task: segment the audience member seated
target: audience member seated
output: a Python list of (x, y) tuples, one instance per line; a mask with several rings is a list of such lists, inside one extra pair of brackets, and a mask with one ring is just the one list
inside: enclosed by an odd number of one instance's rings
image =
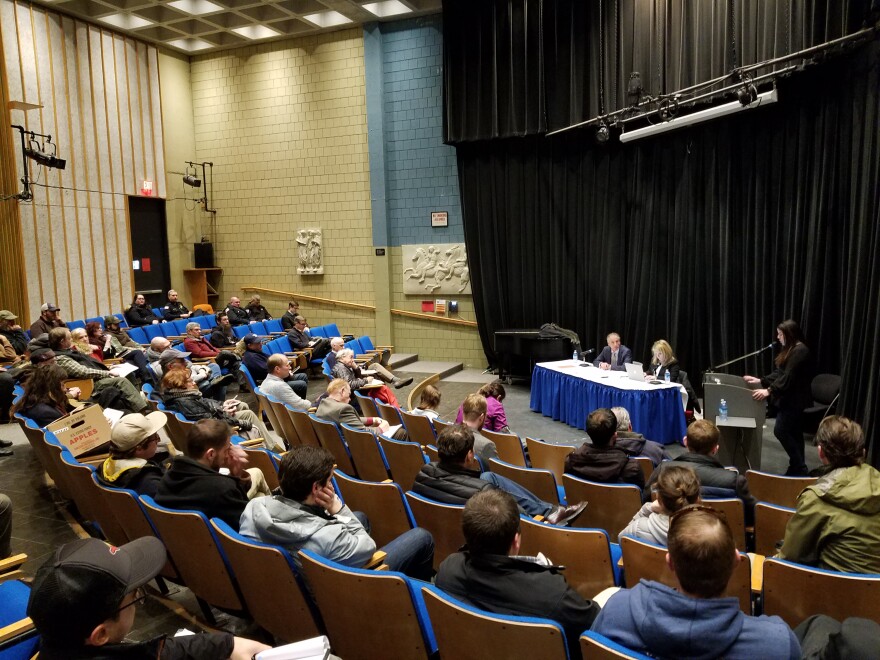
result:
[[(268, 362), (269, 356), (263, 353), (261, 339), (253, 334), (248, 334), (242, 339), (246, 348), (241, 359), (258, 385), (262, 384), (268, 375)], [(288, 376), (287, 384), (296, 394), (299, 398), (303, 399), (307, 396), (308, 378), (305, 373), (297, 373)]]
[[(291, 365), (288, 357), (283, 354), (274, 354), (268, 357), (267, 364), (268, 373), (260, 386), (261, 392), (278, 400), (296, 410), (307, 411), (312, 407), (312, 402), (305, 398), (307, 386), (307, 380), (302, 379), (296, 380), (291, 379)], [(305, 374), (296, 374), (294, 376), (300, 376)]]
[(322, 337), (315, 337), (313, 338), (306, 334), (307, 326), (306, 319), (299, 315), (294, 318), (294, 325), (286, 334), (291, 345), (294, 350), (300, 350), (311, 349), (312, 353), (312, 359), (321, 359), (326, 356), (330, 349), (330, 343), (329, 339)]
[(222, 421), (230, 427), (237, 427), (241, 435), (252, 438), (261, 437), (268, 449), (284, 451), (283, 447), (276, 444), (259, 418), (248, 408), (247, 404), (234, 399), (227, 400), (221, 403), (203, 396), (186, 369), (170, 369), (163, 378), (161, 396), (164, 404), (169, 410), (180, 413), (187, 419), (191, 421), (214, 419)]
[(521, 540), (519, 511), (513, 496), (500, 490), (486, 490), (476, 494), (467, 501), (462, 517), (462, 527), (466, 544), (460, 552), (450, 555), (440, 565), (435, 583), (438, 588), (475, 607), (498, 614), (547, 618), (557, 622), (565, 632), (571, 658), (580, 658), (579, 636), (590, 627), (599, 612), (598, 605), (585, 599), (568, 585), (560, 567), (549, 564), (543, 557), (518, 556)]
[(129, 348), (136, 350), (144, 350), (140, 344), (131, 339), (127, 332), (121, 327), (119, 318), (114, 315), (108, 315), (103, 317), (105, 332), (115, 338), (122, 347)]
[(418, 406), (410, 411), (413, 414), (421, 415), (427, 417), (433, 422), (433, 420), (439, 418), (439, 413), (437, 409), (441, 401), (441, 391), (432, 385), (427, 385), (420, 394), (420, 398)]
[(12, 500), (6, 494), (0, 493), (0, 561), (12, 555), (11, 538), (13, 510)]
[(4, 334), (0, 334), (0, 362), (2, 362), (4, 366), (9, 366), (21, 360), (20, 356), (16, 354), (15, 349)]
[(59, 327), (67, 327), (61, 318), (59, 312), (61, 310), (52, 303), (45, 303), (41, 306), (40, 317), (31, 325), (29, 330), (31, 339), (35, 339), (40, 335), (49, 333), (53, 329)]
[(633, 588), (621, 590), (607, 600), (591, 629), (631, 650), (654, 657), (678, 658), (800, 658), (800, 649), (796, 636), (779, 616), (748, 616), (741, 611), (738, 599), (722, 596), (733, 573), (736, 562), (743, 560), (737, 552), (731, 531), (723, 515), (701, 505), (692, 505), (682, 509), (671, 517), (668, 538), (667, 564), (680, 583), (681, 591), (653, 581), (643, 580)]
[(139, 494), (155, 497), (159, 483), (165, 471), (164, 465), (155, 459), (160, 439), (158, 432), (166, 423), (166, 416), (160, 412), (152, 412), (147, 415), (131, 414), (123, 416), (112, 429), (109, 451), (110, 455), (96, 472), (96, 476), (104, 484), (110, 487), (131, 489)]
[(151, 307), (146, 303), (145, 298), (142, 294), (136, 294), (129, 308), (124, 311), (124, 315), (127, 322), (130, 327), (141, 327), (159, 323), (159, 319), (154, 314)]
[(228, 348), (237, 344), (237, 339), (232, 328), (228, 314), (224, 312), (221, 312), (216, 315), (217, 325), (212, 328), (209, 340), (214, 347), (220, 349)]
[(20, 325), (13, 323), (18, 317), (9, 310), (0, 310), (0, 334), (13, 348), (16, 355), (23, 355), (27, 348), (28, 339)]
[[(155, 500), (160, 505), (174, 509), (202, 511), (208, 518), (218, 517), (238, 531), (241, 515), (250, 499), (270, 494), (265, 478), (258, 468), (246, 469), (247, 453), (240, 447), (231, 443), (231, 429), (227, 424), (215, 419), (205, 419), (196, 423), (188, 432), (185, 454), (175, 456), (170, 467), (163, 476), (159, 484)], [(223, 467), (228, 473), (220, 472)]]
[(495, 443), (479, 433), (484, 426), (487, 409), (486, 398), (479, 394), (472, 394), (467, 396), (462, 405), (463, 417), (463, 425), (467, 427), (472, 431), (474, 438), (474, 454), (486, 463), (492, 458), (498, 458), (497, 449)]
[(628, 483), (644, 487), (644, 477), (641, 469), (637, 462), (628, 456), (623, 449), (616, 447), (617, 433), (617, 419), (609, 408), (599, 408), (590, 413), (587, 419), (587, 432), (592, 444), (585, 442), (577, 449), (566, 457), (565, 472), (591, 481), (605, 483)]
[(630, 456), (644, 456), (650, 459), (655, 468), (663, 461), (671, 458), (666, 452), (662, 444), (645, 438), (642, 434), (633, 432), (630, 414), (624, 407), (615, 407), (610, 408), (617, 421), (617, 438), (615, 446), (625, 452)]
[[(351, 511), (337, 496), (331, 482), (334, 460), (326, 449), (307, 446), (296, 446), (283, 457), (280, 469), (280, 494), (250, 501), (241, 516), (241, 534), (263, 542), (284, 547), (295, 555), (300, 550), (305, 549), (346, 566), (359, 567), (367, 563), (376, 550), (376, 543), (369, 535), (369, 522), (364, 514)], [(407, 531), (379, 550), (386, 552), (383, 562), (390, 569), (427, 582), (433, 575), (434, 541), (429, 531), (417, 527)]]
[(160, 383), (166, 372), (175, 368), (187, 370), (190, 376), (202, 394), (206, 397), (222, 402), (226, 400), (227, 385), (236, 379), (232, 374), (222, 375), (219, 366), (213, 363), (203, 364), (195, 364), (187, 361), (188, 353), (169, 348), (161, 352), (158, 359), (150, 365)]
[[(506, 395), (506, 392), (500, 380), (496, 380), (492, 382), (484, 385), (478, 390), (478, 394), (482, 395), (485, 399), (487, 404), (487, 410), (483, 428), (490, 431), (505, 433), (510, 433), (505, 410), (502, 402)], [(460, 405), (456, 419), (456, 424), (461, 424), (463, 420), (463, 409)]]
[[(350, 349), (343, 349), (336, 354), (337, 360), (331, 371), (333, 378), (341, 378), (347, 381), (353, 390), (358, 390), (366, 386), (377, 384), (384, 379), (376, 372), (358, 367), (354, 359), (354, 352)], [(378, 387), (373, 387), (364, 390), (364, 393), (383, 402), (399, 408), (399, 404), (393, 392), (385, 384)], [(396, 389), (403, 386), (403, 381), (394, 378), (392, 382)]]
[(273, 318), (266, 308), (261, 303), (260, 295), (254, 294), (251, 298), (246, 307), (246, 310), (251, 320), (251, 321), (262, 322)]
[(146, 402), (141, 394), (127, 378), (117, 376), (118, 372), (89, 357), (71, 349), (71, 332), (65, 327), (60, 327), (52, 330), (48, 336), (48, 346), (55, 353), (57, 364), (65, 371), (67, 378), (76, 379), (90, 379), (94, 381), (92, 398), (94, 399), (106, 389), (111, 387), (116, 389), (121, 398), (118, 405), (131, 412), (149, 412)]
[(291, 330), (294, 326), (295, 322), (295, 318), (299, 313), (299, 304), (295, 301), (289, 301), (288, 304), (287, 310), (283, 315), (281, 319), (282, 327), (285, 331)]
[[(720, 431), (713, 423), (707, 420), (696, 420), (689, 425), (684, 441), (688, 451), (672, 460), (663, 463), (653, 472), (643, 492), (643, 501), (651, 501), (651, 488), (656, 481), (661, 470), (673, 465), (684, 465), (693, 468), (703, 489), (709, 488), (730, 491), (729, 496), (743, 500), (746, 524), (753, 524), (756, 499), (751, 495), (746, 478), (734, 470), (727, 469), (717, 460), (716, 455), (719, 449)], [(725, 496), (725, 492), (715, 494)]]
[[(148, 383), (153, 383), (153, 373), (149, 366), (145, 355), (139, 344), (131, 342), (135, 346), (124, 346), (114, 334), (104, 330), (99, 322), (91, 321), (86, 324), (85, 329), (89, 343), (101, 348), (101, 360), (119, 358), (136, 366), (143, 382)], [(118, 319), (114, 316), (109, 318), (115, 319), (118, 327)]]
[(74, 410), (68, 399), (78, 399), (81, 394), (79, 388), (66, 389), (63, 382), (67, 377), (65, 371), (56, 363), (54, 353), (46, 349), (39, 349), (43, 352), (36, 356), (40, 362), (34, 366), (24, 385), (24, 394), (13, 410), (31, 419), (42, 428)]
[(880, 624), (872, 620), (856, 617), (850, 617), (840, 622), (826, 615), (813, 615), (804, 620), (793, 630), (800, 643), (803, 659), (818, 660), (836, 660), (850, 658), (880, 658)]
[(680, 367), (671, 346), (666, 340), (661, 339), (654, 342), (651, 349), (652, 357), (650, 365), (651, 371), (645, 374), (645, 380), (664, 380), (668, 371), (671, 380), (669, 381), (676, 383), (680, 382)]
[(831, 570), (854, 573), (880, 573), (880, 472), (865, 462), (865, 437), (860, 425), (843, 416), (829, 416), (822, 421), (815, 436), (818, 443), (820, 461), (833, 469), (802, 492), (798, 499), (796, 512), (788, 523), (782, 548), (778, 557)]
[(235, 327), (255, 322), (249, 315), (247, 309), (241, 307), (240, 299), (234, 296), (230, 298), (229, 305), (225, 308), (224, 312), (228, 317), (231, 326)]
[(607, 346), (603, 348), (599, 355), (593, 362), (594, 366), (598, 367), (605, 370), (625, 371), (625, 363), (632, 363), (632, 350), (621, 344), (621, 339), (618, 333), (613, 332), (607, 335)]
[(566, 507), (545, 502), (523, 487), (509, 479), (492, 472), (482, 472), (474, 454), (474, 432), (466, 426), (457, 425), (445, 429), (437, 439), (439, 461), (424, 465), (416, 476), (413, 488), (414, 492), (430, 499), (449, 504), (463, 504), (478, 492), (497, 488), (512, 495), (521, 512), (529, 516), (543, 516), (548, 523), (555, 525), (569, 525), (586, 509), (586, 502)]
[(186, 325), (186, 336), (184, 340), (184, 347), (185, 351), (189, 352), (193, 358), (202, 358), (213, 359), (221, 369), (226, 369), (232, 372), (237, 370), (242, 360), (233, 352), (216, 348), (211, 342), (202, 335), (202, 328), (197, 322), (191, 322)]
[(670, 516), (687, 505), (700, 503), (700, 482), (692, 468), (678, 465), (671, 465), (660, 472), (652, 490), (656, 497), (652, 502), (645, 503), (640, 510), (618, 536), (628, 535), (663, 546), (667, 546), (667, 536)]
[(87, 334), (86, 328), (76, 328), (70, 332), (71, 336), (72, 349), (83, 355), (87, 355), (91, 357), (95, 360), (103, 364), (104, 358), (103, 352), (101, 347), (90, 343)]
[[(379, 362), (380, 358), (379, 354), (374, 354), (367, 368), (373, 371), (385, 382), (389, 382), (395, 385), (395, 387), (403, 387), (412, 383), (412, 378), (401, 379), (396, 377), (393, 373)], [(343, 339), (340, 337), (334, 337), (330, 339), (330, 350), (326, 357), (327, 366), (332, 371), (337, 361), (339, 351), (345, 348)]]
[(117, 548), (95, 538), (78, 539), (62, 546), (39, 568), (32, 584), (27, 614), (33, 621), (40, 638), (39, 660), (77, 660), (89, 658), (179, 658), (244, 659), (270, 648), (264, 644), (223, 632), (203, 632), (182, 636), (163, 635), (139, 642), (126, 641), (134, 625), (137, 606), (147, 598), (143, 586), (159, 574), (167, 560), (165, 547), (156, 537), (142, 537)]
[(379, 417), (360, 417), (350, 403), (351, 393), (351, 387), (345, 380), (337, 378), (329, 383), (326, 396), (321, 399), (315, 414), (319, 418), (350, 426), (356, 429), (368, 431), (376, 435), (383, 434), (401, 440), (408, 439), (405, 429), (400, 425), (391, 427), (387, 421)]
[(179, 301), (179, 295), (176, 290), (170, 289), (167, 294), (168, 302), (162, 309), (162, 315), (165, 322), (172, 321), (179, 319), (185, 319), (189, 318), (193, 315), (188, 308)]

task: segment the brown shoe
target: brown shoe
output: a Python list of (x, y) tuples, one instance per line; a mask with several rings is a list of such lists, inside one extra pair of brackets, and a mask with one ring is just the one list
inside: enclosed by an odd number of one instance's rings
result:
[(409, 385), (413, 382), (413, 377), (409, 377), (404, 379), (394, 378), (393, 385), (396, 390)]
[(560, 506), (545, 518), (546, 522), (553, 525), (562, 526), (570, 526), (586, 509), (588, 502), (582, 502), (578, 504), (569, 506)]

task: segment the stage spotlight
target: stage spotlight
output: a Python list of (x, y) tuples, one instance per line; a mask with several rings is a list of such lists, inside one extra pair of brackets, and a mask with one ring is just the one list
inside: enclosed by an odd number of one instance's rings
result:
[(604, 144), (608, 142), (610, 137), (610, 130), (605, 122), (601, 122), (597, 128), (595, 137), (598, 144)]
[(193, 175), (187, 174), (183, 176), (183, 183), (186, 185), (197, 188), (201, 186), (202, 181)]
[(737, 99), (742, 106), (747, 106), (754, 102), (758, 98), (758, 94), (756, 86), (748, 81), (736, 91)]
[(53, 148), (53, 153), (46, 153), (45, 148), (36, 140), (32, 137), (29, 142), (28, 146), (23, 149), (25, 155), (36, 162), (47, 167), (64, 170), (66, 166), (66, 160), (58, 158), (55, 151), (56, 147), (51, 141), (51, 137), (48, 136), (45, 144)]

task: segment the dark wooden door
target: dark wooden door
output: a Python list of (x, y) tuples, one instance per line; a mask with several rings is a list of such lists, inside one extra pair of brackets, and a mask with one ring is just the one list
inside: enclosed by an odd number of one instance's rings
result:
[(133, 267), (135, 292), (144, 294), (147, 302), (154, 307), (165, 305), (167, 292), (171, 285), (167, 235), (166, 202), (162, 199), (132, 196), (128, 198), (131, 248)]

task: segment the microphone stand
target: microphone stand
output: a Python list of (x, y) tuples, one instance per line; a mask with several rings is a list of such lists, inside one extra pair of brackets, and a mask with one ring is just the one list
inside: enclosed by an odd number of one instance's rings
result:
[(706, 369), (704, 373), (714, 373), (718, 369), (725, 367), (753, 356), (757, 355), (773, 347), (773, 343), (770, 344), (750, 353), (746, 354), (710, 368)]

